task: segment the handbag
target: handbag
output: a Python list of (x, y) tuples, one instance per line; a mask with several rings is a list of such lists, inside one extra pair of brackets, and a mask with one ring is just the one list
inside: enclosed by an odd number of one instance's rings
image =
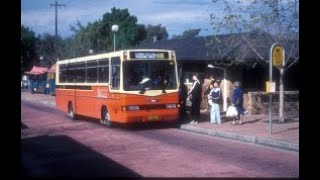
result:
[(234, 107), (236, 106), (230, 106), (227, 108), (226, 115), (228, 117), (236, 117), (238, 114), (238, 112), (236, 108)]

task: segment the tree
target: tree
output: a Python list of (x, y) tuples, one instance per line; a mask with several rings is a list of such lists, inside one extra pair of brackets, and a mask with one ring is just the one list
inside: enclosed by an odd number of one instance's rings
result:
[(137, 27), (138, 31), (137, 41), (136, 45), (137, 44), (141, 42), (147, 38), (147, 31), (144, 25), (140, 24), (139, 23)]
[(182, 35), (173, 36), (172, 39), (187, 39), (192, 38), (198, 36), (201, 30), (202, 29), (188, 29), (190, 30), (185, 30), (182, 34)]
[[(286, 57), (286, 68), (288, 68), (299, 60), (298, 46), (299, 38), (299, 0), (255, 0), (250, 3), (246, 1), (212, 0), (215, 6), (220, 6), (223, 12), (212, 12), (210, 15), (210, 21), (215, 34), (211, 43), (215, 43), (220, 50), (216, 51), (221, 54), (225, 53), (222, 51), (227, 46), (240, 39), (233, 37), (236, 36), (240, 37), (241, 43), (247, 44), (251, 49), (258, 56), (260, 60), (268, 61), (261, 55), (256, 47), (257, 43), (253, 42), (258, 40), (248, 36), (248, 32), (254, 31), (259, 33), (264, 32), (268, 32), (273, 42), (279, 42), (285, 46), (287, 54)], [(227, 40), (228, 44), (224, 44)]]
[[(257, 39), (251, 38), (245, 33), (251, 31), (268, 32), (273, 43), (279, 43), (284, 46), (286, 54), (285, 65), (280, 72), (280, 109), (279, 107), (280, 120), (283, 121), (283, 85), (282, 80), (284, 72), (299, 61), (299, 0), (254, 0), (250, 2), (246, 1), (212, 0), (215, 6), (219, 6), (223, 11), (221, 15), (216, 12), (210, 13), (211, 24), (215, 33), (215, 35), (210, 44), (217, 48), (216, 51), (222, 57), (228, 56), (227, 55), (224, 50), (228, 45), (232, 45), (235, 49), (242, 43), (247, 45), (251, 51), (255, 53), (259, 60), (266, 62), (270, 61), (266, 57), (261, 54), (257, 45)], [(231, 36), (221, 36), (221, 34), (231, 34)], [(241, 60), (242, 54), (238, 54), (239, 59)], [(239, 37), (240, 38), (234, 38), (233, 34)]]
[(147, 42), (152, 42), (154, 37), (156, 37), (156, 41), (157, 40), (167, 39), (168, 38), (168, 34), (166, 28), (167, 27), (164, 27), (160, 24), (156, 25), (147, 25), (146, 30), (146, 37), (144, 41)]
[(146, 35), (146, 31), (143, 25), (137, 23), (137, 18), (129, 14), (128, 9), (122, 9), (112, 8), (110, 13), (108, 12), (103, 15), (102, 19), (93, 22), (89, 22), (87, 26), (84, 26), (78, 21), (75, 26), (70, 26), (70, 30), (74, 32), (74, 36), (65, 43), (69, 45), (64, 48), (68, 49), (69, 53), (65, 53), (67, 56), (72, 57), (88, 55), (90, 48), (96, 53), (100, 53), (108, 51), (113, 51), (113, 33), (111, 29), (112, 25), (116, 24), (119, 26), (119, 30), (116, 34), (116, 49), (121, 49), (130, 47), (136, 45), (140, 42), (145, 39)]
[(35, 37), (35, 33), (27, 27), (23, 26), (21, 26), (21, 68), (21, 74), (26, 71), (31, 69), (34, 64), (38, 63), (38, 60), (36, 52), (36, 44), (37, 38)]
[(110, 13), (106, 13), (103, 15), (103, 19), (101, 21), (102, 25), (101, 26), (104, 31), (105, 29), (105, 37), (107, 41), (107, 48), (109, 51), (113, 50), (113, 33), (111, 30), (112, 25), (116, 24), (119, 26), (119, 30), (116, 34), (116, 49), (121, 49), (130, 47), (138, 44), (141, 39), (143, 39), (143, 34), (139, 34), (144, 31), (143, 28), (145, 26), (137, 24), (137, 18), (134, 16), (130, 15), (128, 9), (122, 9), (112, 8)]
[(38, 36), (37, 40), (36, 49), (38, 56), (42, 56), (43, 58), (42, 62), (40, 62), (42, 66), (49, 67), (56, 62), (57, 59), (55, 58), (59, 57), (63, 57), (63, 41), (60, 36), (56, 37), (54, 36), (56, 35), (51, 35), (47, 33)]
[(69, 47), (67, 46), (64, 47), (70, 52), (66, 54), (70, 57), (74, 57), (88, 55), (90, 49), (94, 49), (97, 52), (103, 51), (104, 47), (105, 49), (106, 42), (105, 40), (106, 38), (102, 36), (105, 34), (105, 31), (102, 31), (101, 24), (99, 21), (93, 22), (95, 23), (89, 23), (85, 28), (78, 20), (76, 26), (70, 26), (70, 30), (74, 32), (72, 39), (68, 39), (65, 43), (72, 46)]
[(62, 56), (58, 58), (61, 59), (63, 59), (75, 57), (77, 56), (77, 52), (74, 50), (76, 49), (75, 46), (79, 44), (76, 44), (74, 39), (73, 37), (69, 37), (65, 39), (63, 39), (62, 44)]

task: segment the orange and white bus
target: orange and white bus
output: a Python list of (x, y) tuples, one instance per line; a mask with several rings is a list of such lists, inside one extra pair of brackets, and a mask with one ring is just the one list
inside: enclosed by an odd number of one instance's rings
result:
[(177, 121), (179, 116), (178, 81), (177, 65), (175, 52), (171, 50), (151, 49), (132, 49), (75, 58), (57, 61), (56, 72), (56, 105), (58, 109), (65, 111), (70, 118), (75, 119), (80, 115), (100, 119), (101, 123), (109, 127), (115, 122), (122, 123), (147, 122), (158, 121)]

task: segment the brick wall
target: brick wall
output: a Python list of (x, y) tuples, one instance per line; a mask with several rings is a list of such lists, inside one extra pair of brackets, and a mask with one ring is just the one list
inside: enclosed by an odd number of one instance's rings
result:
[[(269, 96), (267, 93), (263, 92), (250, 92), (246, 94), (244, 94), (244, 103), (245, 109), (246, 107), (249, 113), (250, 114), (268, 114), (269, 112)], [(299, 114), (299, 91), (285, 91), (284, 100), (284, 113), (287, 114)], [(278, 114), (279, 112), (279, 92), (277, 92), (273, 94), (272, 99), (272, 113), (274, 113)]]

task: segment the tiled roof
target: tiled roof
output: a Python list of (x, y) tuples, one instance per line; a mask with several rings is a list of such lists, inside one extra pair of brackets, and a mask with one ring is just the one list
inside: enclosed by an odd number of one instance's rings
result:
[[(272, 45), (275, 41), (270, 34), (262, 31), (254, 31), (247, 33), (238, 34), (226, 35), (221, 35), (217, 37), (222, 41), (218, 44), (213, 40), (213, 36), (200, 37), (196, 37), (188, 39), (177, 39), (161, 40), (156, 42), (146, 43), (140, 45), (134, 48), (144, 48), (167, 49), (171, 49), (176, 51), (177, 60), (189, 61), (187, 60), (231, 60), (244, 61), (257, 59), (269, 61), (269, 52)], [(299, 40), (296, 40), (294, 46), (294, 53), (293, 57), (299, 56)], [(222, 50), (222, 53), (218, 53), (218, 49)], [(245, 44), (245, 41), (250, 42)], [(285, 47), (286, 50), (290, 48)]]

